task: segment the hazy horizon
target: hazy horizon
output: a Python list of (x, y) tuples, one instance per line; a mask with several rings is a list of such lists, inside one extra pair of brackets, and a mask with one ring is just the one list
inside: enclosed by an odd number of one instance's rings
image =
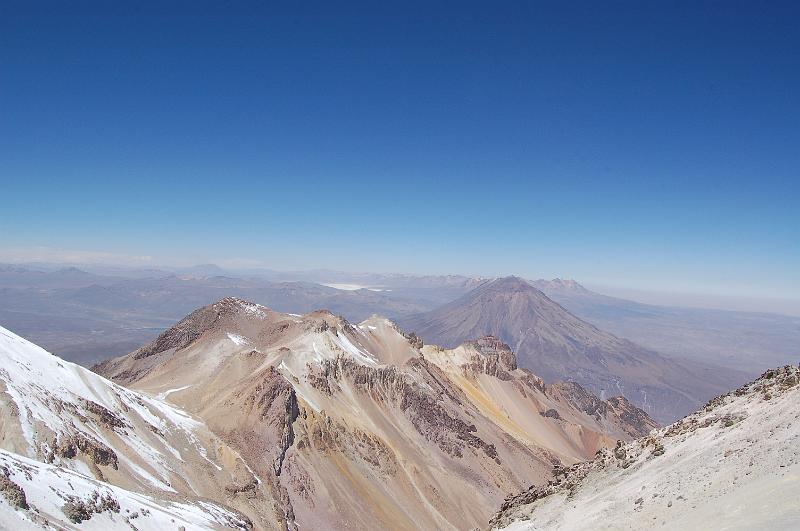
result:
[(0, 247), (0, 264), (19, 264), (33, 267), (46, 265), (55, 268), (74, 266), (92, 271), (117, 268), (121, 271), (152, 270), (174, 271), (213, 266), (233, 274), (242, 275), (259, 271), (281, 273), (327, 271), (333, 273), (424, 276), (455, 275), (478, 278), (496, 278), (513, 275), (533, 280), (543, 279), (550, 280), (558, 278), (575, 280), (588, 289), (600, 294), (647, 304), (666, 306), (678, 306), (735, 311), (773, 313), (800, 317), (800, 298), (778, 297), (738, 296), (722, 292), (705, 292), (675, 291), (631, 285), (619, 285), (562, 274), (542, 274), (535, 272), (506, 271), (493, 274), (482, 274), (466, 271), (446, 271), (440, 272), (392, 270), (380, 271), (339, 269), (321, 266), (312, 266), (284, 269), (274, 267), (269, 264), (252, 261), (238, 261), (225, 266), (225, 261), (179, 262), (160, 262), (149, 256), (129, 257), (127, 261), (122, 261), (122, 257), (108, 253), (67, 251), (54, 252), (41, 249), (34, 252), (9, 253)]

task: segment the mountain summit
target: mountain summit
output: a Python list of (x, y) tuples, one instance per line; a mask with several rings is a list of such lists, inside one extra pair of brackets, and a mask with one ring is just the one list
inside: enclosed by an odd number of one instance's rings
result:
[(544, 292), (561, 292), (586, 294), (591, 292), (574, 279), (567, 279), (555, 278), (551, 280), (545, 280), (541, 279), (531, 282), (532, 285)]
[(624, 339), (619, 338), (576, 317), (528, 282), (518, 277), (505, 277), (488, 282), (454, 301), (429, 312), (399, 320), (404, 329), (412, 330), (427, 342), (452, 347), (472, 338), (493, 335), (510, 345), (515, 352), (520, 366), (529, 369), (547, 381), (568, 380), (575, 381), (599, 396), (623, 395), (662, 422), (669, 422), (693, 410), (704, 401), (726, 389), (709, 382), (676, 363)]

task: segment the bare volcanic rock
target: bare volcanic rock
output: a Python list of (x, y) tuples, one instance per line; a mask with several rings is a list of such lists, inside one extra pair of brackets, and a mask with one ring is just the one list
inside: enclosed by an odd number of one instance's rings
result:
[(512, 371), (517, 369), (517, 361), (515, 355), (509, 346), (493, 336), (489, 335), (474, 341), (467, 342), (468, 345), (474, 347), (476, 351), (482, 355), (482, 359), (479, 359), (473, 362), (472, 368), (477, 371), (503, 379), (509, 379), (508, 371)]
[(648, 433), (653, 429), (660, 426), (642, 410), (633, 405), (629, 400), (622, 396), (616, 396), (606, 400), (614, 414), (621, 419), (623, 427), (629, 435), (635, 437), (641, 436)]
[[(636, 407), (623, 397), (613, 397), (606, 400), (601, 399), (592, 394), (575, 382), (557, 382), (553, 384), (545, 386), (545, 391), (548, 395), (561, 398), (569, 403), (582, 412), (600, 422), (610, 418), (617, 419), (620, 427), (629, 437), (639, 437), (647, 434), (660, 426), (645, 411)], [(554, 410), (546, 412), (545, 416), (557, 418), (558, 412)]]

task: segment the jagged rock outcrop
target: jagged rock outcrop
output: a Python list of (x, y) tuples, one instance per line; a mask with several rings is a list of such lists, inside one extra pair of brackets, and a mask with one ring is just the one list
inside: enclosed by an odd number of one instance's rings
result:
[(0, 470), (3, 473), (0, 476), (0, 492), (9, 504), (13, 507), (19, 509), (27, 510), (29, 507), (24, 489), (21, 487), (11, 479), (11, 473), (7, 466), (3, 466)]
[(53, 443), (53, 453), (61, 458), (70, 459), (77, 457), (79, 453), (88, 457), (95, 465), (109, 466), (117, 471), (118, 467), (118, 456), (113, 450), (101, 442), (79, 431), (75, 431), (70, 435), (62, 435)]
[(480, 372), (506, 380), (512, 379), (508, 372), (517, 369), (517, 364), (516, 357), (510, 347), (495, 337), (491, 335), (466, 343), (475, 349), (481, 356), (475, 358), (468, 368), (475, 372)]
[(452, 389), (442, 384), (440, 376), (436, 374), (439, 370), (422, 359), (411, 359), (406, 366), (414, 372), (407, 372), (395, 367), (371, 367), (360, 364), (347, 357), (338, 357), (324, 362), (312, 376), (313, 384), (331, 394), (330, 389), (340, 389), (344, 378), (355, 389), (367, 395), (372, 399), (396, 407), (410, 420), (416, 431), (426, 439), (437, 444), (441, 450), (455, 457), (463, 457), (463, 445), (480, 450), (493, 459), (497, 459), (497, 452), (493, 445), (488, 444), (475, 434), (477, 426), (466, 422), (459, 416), (450, 413), (447, 403), (463, 408), (464, 402)]
[(623, 396), (612, 397), (606, 400), (614, 414), (622, 420), (622, 425), (630, 436), (635, 437), (642, 435), (659, 426), (642, 410), (635, 406)]

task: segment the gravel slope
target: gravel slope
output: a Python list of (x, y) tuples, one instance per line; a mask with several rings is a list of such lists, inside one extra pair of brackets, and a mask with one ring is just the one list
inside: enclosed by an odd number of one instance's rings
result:
[(800, 521), (800, 371), (795, 365), (766, 372), (756, 381), (711, 401), (706, 407), (674, 424), (654, 432), (650, 436), (599, 453), (595, 460), (562, 470), (549, 486), (531, 489), (506, 501), (492, 522), (492, 527), (511, 530), (646, 529), (797, 529)]

